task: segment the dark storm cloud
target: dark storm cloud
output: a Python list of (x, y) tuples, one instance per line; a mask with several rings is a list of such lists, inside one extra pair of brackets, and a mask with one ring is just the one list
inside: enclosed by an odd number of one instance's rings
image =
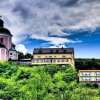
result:
[(63, 7), (68, 6), (72, 6), (76, 4), (78, 4), (76, 3), (80, 0), (50, 0), (55, 3), (56, 3), (61, 6), (65, 6)]
[(89, 3), (96, 2), (100, 2), (100, 0), (79, 0), (80, 3)]
[(18, 4), (12, 9), (12, 12), (16, 13), (21, 16), (21, 18), (26, 20), (27, 19), (31, 16), (33, 15), (29, 12), (31, 11), (28, 11), (28, 8), (22, 5)]

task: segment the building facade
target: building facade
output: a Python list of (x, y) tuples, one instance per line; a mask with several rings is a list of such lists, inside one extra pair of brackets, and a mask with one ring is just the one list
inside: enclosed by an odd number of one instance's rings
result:
[(79, 70), (79, 81), (82, 82), (89, 82), (100, 83), (100, 70)]
[[(4, 23), (2, 19), (0, 19), (0, 61), (8, 61), (9, 59), (14, 60), (18, 60), (18, 54), (13, 45), (12, 40), (12, 35), (10, 31), (4, 27)], [(12, 54), (11, 55), (11, 53), (12, 53)]]
[(32, 64), (69, 64), (73, 66), (74, 66), (74, 49), (72, 48), (35, 48), (33, 52), (33, 57)]
[(9, 51), (9, 59), (12, 60), (18, 60), (18, 53), (15, 48), (15, 46), (16, 45), (12, 44), (12, 47)]
[(0, 45), (0, 61), (5, 61), (9, 59), (8, 55), (8, 51), (6, 47), (5, 49), (5, 46), (1, 44)]

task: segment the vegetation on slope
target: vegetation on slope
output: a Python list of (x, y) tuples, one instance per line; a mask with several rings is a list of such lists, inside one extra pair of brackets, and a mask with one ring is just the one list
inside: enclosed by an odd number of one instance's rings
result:
[(83, 84), (79, 84), (77, 81), (77, 72), (71, 66), (67, 65), (47, 65), (31, 66), (33, 67), (21, 65), (17, 65), (13, 63), (0, 63), (0, 99), (3, 100), (99, 100), (100, 90), (98, 86), (96, 85)]
[(94, 59), (75, 59), (76, 69), (79, 69), (77, 70), (82, 69), (100, 69), (100, 59), (96, 59), (92, 58)]

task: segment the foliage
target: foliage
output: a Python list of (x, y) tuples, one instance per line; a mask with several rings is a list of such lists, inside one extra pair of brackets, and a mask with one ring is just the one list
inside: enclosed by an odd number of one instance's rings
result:
[(90, 69), (96, 69), (94, 68), (99, 69), (100, 65), (100, 59), (96, 59), (92, 58), (94, 59), (77, 59), (75, 60), (76, 68), (79, 69), (85, 69), (90, 68), (88, 69), (92, 68)]
[(24, 55), (22, 52), (18, 52), (18, 56), (19, 60), (24, 59), (32, 59), (33, 55), (32, 57), (32, 54), (28, 53)]
[(100, 99), (99, 94), (100, 96), (100, 87), (95, 84), (92, 85), (86, 84), (77, 83), (77, 73), (75, 69), (72, 66), (68, 65), (35, 65), (31, 67), (27, 66), (19, 65), (14, 64), (16, 63), (11, 63), (5, 62), (7, 63), (2, 62), (1, 64), (0, 62), (0, 100), (98, 100)]

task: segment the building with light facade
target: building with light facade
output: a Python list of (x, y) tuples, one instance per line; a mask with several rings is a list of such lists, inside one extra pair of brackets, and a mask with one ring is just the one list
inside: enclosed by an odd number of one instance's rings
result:
[(79, 81), (82, 82), (93, 82), (97, 83), (100, 82), (100, 70), (93, 70), (89, 69), (91, 70), (79, 70)]
[(33, 57), (32, 64), (69, 64), (73, 66), (74, 66), (74, 49), (72, 48), (35, 48), (33, 52)]
[(15, 47), (13, 43), (12, 42), (12, 35), (10, 31), (6, 28), (4, 26), (4, 22), (1, 18), (0, 20), (0, 61), (4, 61), (13, 60), (18, 60), (18, 53), (15, 49)]

